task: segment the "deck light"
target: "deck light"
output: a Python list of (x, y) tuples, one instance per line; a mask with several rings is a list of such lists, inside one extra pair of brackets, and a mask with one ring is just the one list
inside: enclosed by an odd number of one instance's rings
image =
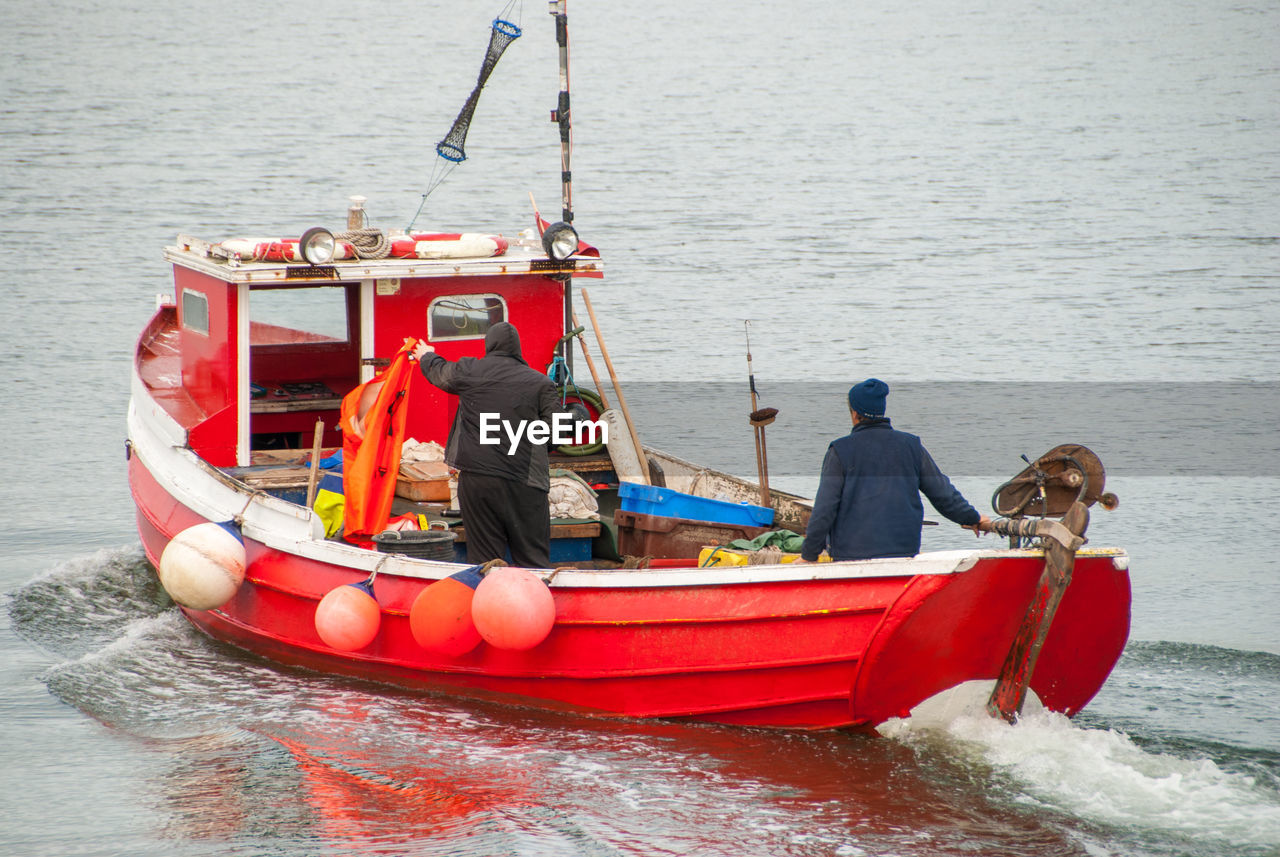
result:
[(570, 224), (563, 222), (557, 222), (547, 227), (544, 231), (542, 237), (542, 244), (545, 251), (552, 260), (559, 262), (566, 260), (577, 250), (579, 239), (577, 233)]
[(312, 265), (326, 265), (333, 261), (336, 249), (336, 244), (333, 234), (325, 228), (315, 227), (307, 230), (303, 233), (299, 241), (299, 251), (305, 261)]

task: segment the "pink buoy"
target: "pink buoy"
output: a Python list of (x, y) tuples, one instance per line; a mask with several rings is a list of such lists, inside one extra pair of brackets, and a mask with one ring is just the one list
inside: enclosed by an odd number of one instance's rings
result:
[(412, 604), (409, 617), (411, 633), (418, 644), (429, 651), (456, 657), (471, 651), (482, 641), (472, 618), (472, 606), (475, 590), (482, 580), (475, 566), (435, 582), (424, 588)]
[(372, 642), (379, 630), (381, 619), (380, 609), (368, 582), (342, 585), (332, 590), (323, 597), (317, 606), (314, 619), (316, 631), (325, 644), (340, 651), (353, 651), (364, 648)]
[(547, 585), (530, 571), (511, 567), (498, 567), (489, 571), (477, 588), (471, 607), (472, 618), (481, 637), (496, 648), (521, 651), (533, 648), (542, 642), (550, 632), (555, 620), (554, 600)]

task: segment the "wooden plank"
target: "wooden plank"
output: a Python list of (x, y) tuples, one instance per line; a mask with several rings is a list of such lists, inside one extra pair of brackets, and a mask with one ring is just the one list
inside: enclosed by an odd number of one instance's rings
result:
[(339, 397), (321, 398), (290, 400), (251, 400), (250, 409), (251, 413), (286, 413), (312, 411), (335, 410), (339, 409), (343, 400)]
[[(276, 449), (272, 450), (254, 450), (251, 454), (251, 465), (257, 466), (266, 465), (277, 465), (306, 466), (311, 450), (297, 449)], [(322, 447), (320, 451), (321, 460), (330, 457), (339, 451), (342, 447)]]
[(614, 465), (611, 460), (598, 458), (576, 459), (558, 459), (552, 459), (552, 465), (557, 468), (566, 470), (576, 473), (589, 473), (609, 471), (614, 471)]
[[(551, 523), (551, 539), (572, 538), (593, 538), (599, 535), (601, 531), (601, 523), (593, 521), (585, 521), (577, 519), (569, 520), (562, 520), (559, 524), (554, 518)], [(457, 536), (456, 541), (463, 544), (466, 540), (465, 533), (465, 525), (455, 524), (450, 529)]]
[(242, 473), (237, 476), (241, 481), (253, 488), (260, 488), (265, 489), (294, 487), (305, 488), (308, 483), (310, 472), (309, 467), (280, 467), (256, 472)]

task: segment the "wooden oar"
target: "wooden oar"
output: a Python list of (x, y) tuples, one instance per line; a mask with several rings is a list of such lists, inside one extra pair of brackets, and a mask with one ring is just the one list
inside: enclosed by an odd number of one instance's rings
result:
[[(604, 392), (593, 360), (589, 351), (585, 340), (581, 335), (575, 338), (577, 338), (592, 378), (601, 401), (601, 410), (608, 410), (610, 406)], [(575, 312), (570, 315), (575, 328), (581, 327)]]
[(324, 424), (322, 420), (317, 420), (315, 425), (306, 500), (306, 507), (311, 508), (315, 497)]
[(999, 673), (996, 684), (987, 703), (987, 713), (1013, 723), (1019, 715), (1041, 650), (1063, 595), (1071, 579), (1076, 552), (1084, 541), (1083, 536), (1090, 520), (1087, 505), (1077, 499), (1060, 522), (1050, 519), (996, 519), (985, 529), (1008, 536), (1045, 536), (1045, 565), (1033, 597)]
[(582, 288), (580, 292), (592, 323), (598, 345), (610, 376), (613, 389), (617, 396), (622, 413), (639, 459), (641, 468), (646, 484), (652, 484), (647, 457), (637, 435), (634, 424), (629, 413), (625, 398), (621, 389), (595, 314), (586, 289)]

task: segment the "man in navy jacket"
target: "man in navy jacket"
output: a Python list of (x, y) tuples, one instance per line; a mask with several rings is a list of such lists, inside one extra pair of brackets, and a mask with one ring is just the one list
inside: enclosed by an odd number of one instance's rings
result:
[(823, 463), (820, 484), (800, 554), (804, 561), (815, 561), (825, 547), (834, 561), (913, 556), (920, 550), (923, 507), (920, 497), (922, 492), (941, 515), (979, 534), (979, 525), (989, 520), (968, 502), (940, 470), (917, 436), (893, 429), (885, 414), (888, 385), (873, 377), (852, 387), (848, 394), (853, 430), (830, 444)]

